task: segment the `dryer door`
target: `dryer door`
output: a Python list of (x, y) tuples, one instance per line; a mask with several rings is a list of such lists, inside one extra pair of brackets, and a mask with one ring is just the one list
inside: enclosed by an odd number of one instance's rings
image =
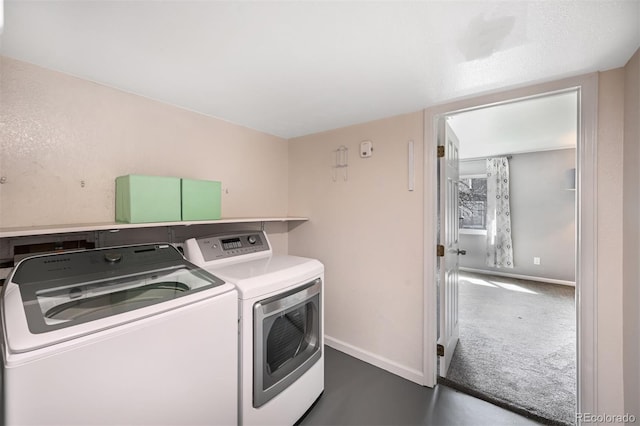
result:
[(267, 402), (294, 382), (321, 358), (321, 292), (322, 282), (319, 278), (293, 290), (256, 303), (254, 307), (254, 334), (253, 381), (254, 385), (253, 405), (256, 409)]

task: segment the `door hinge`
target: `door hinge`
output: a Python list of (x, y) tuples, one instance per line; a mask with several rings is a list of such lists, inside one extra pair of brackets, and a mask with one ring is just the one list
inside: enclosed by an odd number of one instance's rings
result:
[(438, 344), (437, 347), (437, 356), (444, 356), (445, 354), (444, 346), (440, 344)]
[(443, 158), (445, 155), (445, 146), (438, 146), (437, 149), (437, 157), (439, 158)]
[(445, 256), (445, 247), (442, 245), (437, 245), (437, 255), (438, 257), (442, 257)]

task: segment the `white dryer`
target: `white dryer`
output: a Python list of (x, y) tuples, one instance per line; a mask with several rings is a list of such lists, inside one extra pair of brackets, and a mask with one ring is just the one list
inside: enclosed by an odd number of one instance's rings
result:
[(184, 247), (187, 259), (237, 287), (240, 307), (240, 418), (241, 425), (292, 425), (303, 416), (324, 391), (323, 287), (324, 267), (318, 260), (294, 256), (274, 255), (265, 232), (247, 231), (215, 235), (186, 241)]
[(237, 424), (237, 293), (234, 286), (187, 262), (175, 248), (167, 243), (91, 250), (32, 257), (21, 261), (8, 279), (1, 295), (3, 375), (3, 424), (62, 425), (153, 425)]

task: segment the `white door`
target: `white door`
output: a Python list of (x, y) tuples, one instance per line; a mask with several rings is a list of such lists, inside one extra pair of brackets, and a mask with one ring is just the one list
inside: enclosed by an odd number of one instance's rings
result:
[(443, 138), (445, 150), (444, 157), (440, 159), (440, 226), (439, 245), (444, 246), (444, 253), (440, 252), (439, 263), (439, 300), (440, 304), (439, 333), (438, 344), (442, 346), (438, 350), (440, 355), (439, 370), (439, 375), (445, 378), (459, 338), (458, 309), (458, 275), (459, 235), (458, 183), (459, 179), (459, 141), (449, 124), (444, 120)]

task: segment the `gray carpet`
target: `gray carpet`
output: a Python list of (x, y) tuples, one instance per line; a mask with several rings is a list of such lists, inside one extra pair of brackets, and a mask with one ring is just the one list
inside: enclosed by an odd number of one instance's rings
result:
[(575, 424), (576, 388), (576, 342), (574, 288), (570, 287), (461, 272), (459, 291), (460, 339), (452, 360), (446, 382), (455, 387), (518, 412), (526, 412), (539, 419), (551, 424)]

